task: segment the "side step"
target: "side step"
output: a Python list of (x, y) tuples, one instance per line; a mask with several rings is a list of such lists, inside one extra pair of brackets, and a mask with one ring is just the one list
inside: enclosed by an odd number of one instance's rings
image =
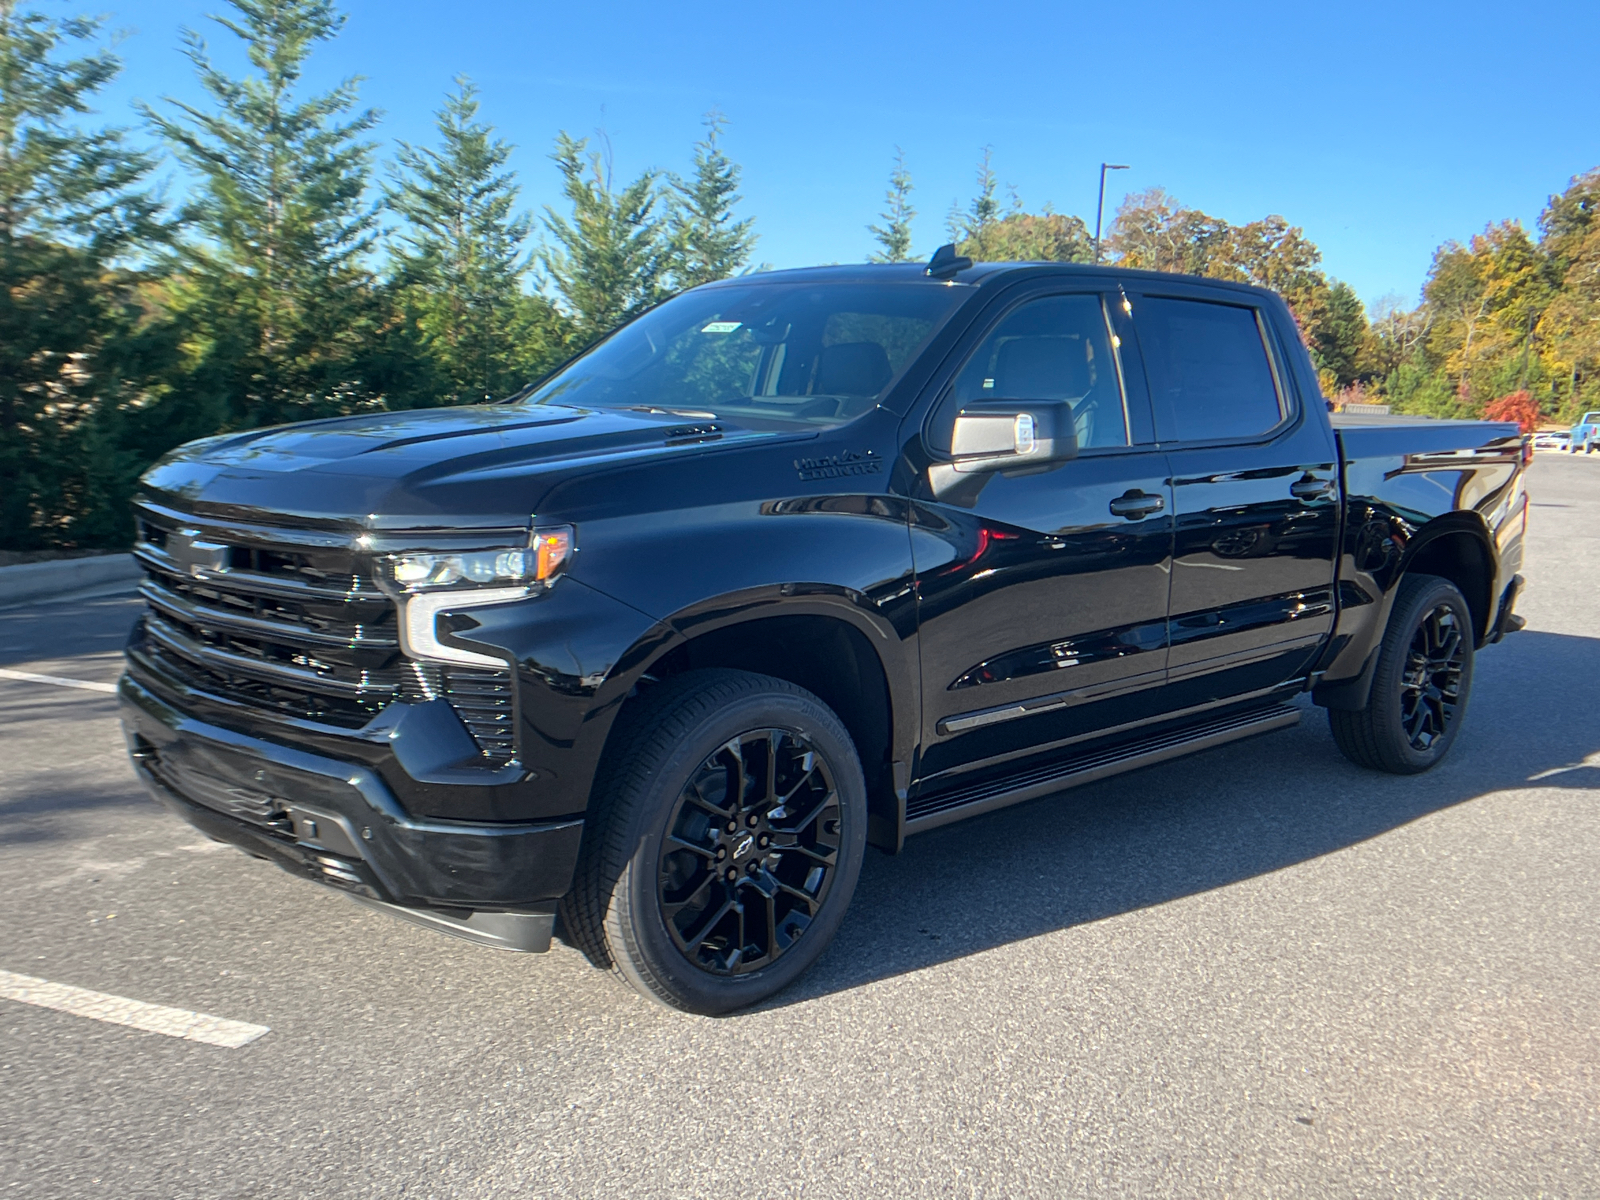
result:
[(1301, 709), (1286, 704), (1265, 709), (1239, 714), (1130, 743), (1109, 750), (1066, 759), (990, 781), (912, 799), (907, 804), (905, 832), (910, 835), (1072, 787), (1300, 723)]

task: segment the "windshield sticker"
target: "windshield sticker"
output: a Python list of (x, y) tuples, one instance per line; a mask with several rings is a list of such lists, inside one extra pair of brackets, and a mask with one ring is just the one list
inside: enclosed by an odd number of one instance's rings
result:
[(736, 321), (714, 321), (702, 327), (701, 332), (711, 334), (721, 334), (732, 333), (741, 327), (742, 322)]

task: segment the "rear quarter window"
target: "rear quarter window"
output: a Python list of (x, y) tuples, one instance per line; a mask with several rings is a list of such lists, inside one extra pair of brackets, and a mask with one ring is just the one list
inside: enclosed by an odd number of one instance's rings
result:
[(1261, 436), (1280, 424), (1286, 416), (1256, 310), (1245, 306), (1183, 299), (1144, 297), (1134, 314), (1148, 379), (1159, 420), (1166, 426), (1160, 437), (1182, 441), (1245, 440)]

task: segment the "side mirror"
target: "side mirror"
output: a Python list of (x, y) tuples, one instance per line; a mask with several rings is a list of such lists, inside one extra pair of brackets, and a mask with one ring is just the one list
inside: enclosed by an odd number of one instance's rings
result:
[(1067, 401), (981, 400), (967, 404), (956, 417), (952, 434), (951, 453), (954, 471), (961, 473), (991, 472), (1057, 464), (1076, 458), (1078, 451), (1072, 405)]

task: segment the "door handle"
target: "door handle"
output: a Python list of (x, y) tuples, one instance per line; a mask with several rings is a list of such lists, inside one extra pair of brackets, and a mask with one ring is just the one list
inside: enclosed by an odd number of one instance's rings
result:
[(1306, 500), (1323, 499), (1333, 492), (1335, 485), (1332, 479), (1320, 478), (1308, 475), (1290, 485), (1291, 494), (1299, 499)]
[(1109, 502), (1109, 509), (1112, 514), (1136, 521), (1165, 508), (1164, 498), (1158, 495), (1145, 493), (1136, 489), (1132, 489)]

